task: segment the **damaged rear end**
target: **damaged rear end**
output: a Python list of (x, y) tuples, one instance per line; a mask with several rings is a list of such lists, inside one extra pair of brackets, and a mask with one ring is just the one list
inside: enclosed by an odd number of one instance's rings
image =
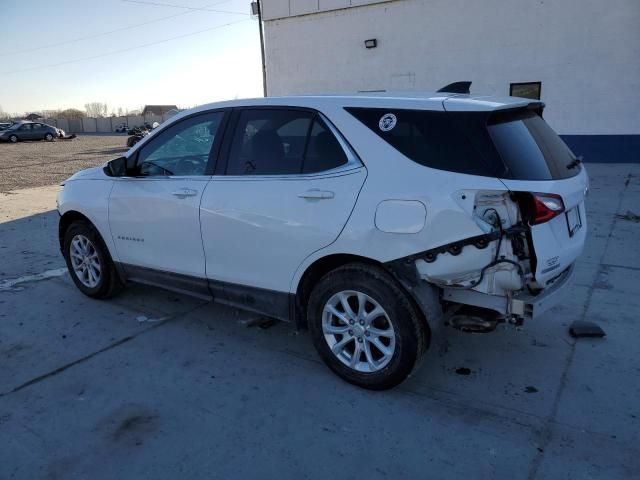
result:
[[(557, 303), (563, 288), (570, 280), (574, 263), (583, 250), (586, 236), (586, 217), (584, 203), (588, 182), (587, 174), (580, 162), (542, 118), (543, 103), (514, 99), (499, 102), (454, 95), (443, 101), (444, 112), (421, 110), (396, 110), (384, 116), (384, 110), (348, 108), (351, 113), (407, 158), (432, 169), (419, 174), (425, 185), (431, 184), (424, 201), (427, 206), (426, 249), (388, 264), (396, 272), (417, 271), (418, 279), (440, 287), (451, 324), (459, 320), (474, 329), (473, 322), (480, 326), (479, 330), (505, 320), (515, 323), (537, 316)], [(393, 117), (391, 129), (377, 123), (388, 116)]]
[[(477, 236), (432, 249), (414, 259), (421, 278), (442, 287), (444, 300), (455, 306), (468, 305), (496, 312), (498, 317), (516, 323), (539, 315), (557, 303), (562, 289), (571, 279), (574, 263), (583, 250), (586, 237), (586, 216), (584, 200), (588, 187), (587, 174), (580, 162), (542, 118), (542, 104), (536, 102), (527, 106), (486, 112), (450, 112), (457, 128), (464, 131), (487, 169), (492, 171), (504, 186), (504, 190), (455, 192), (456, 199), (483, 233)], [(473, 198), (471, 209), (463, 203), (466, 198)]]

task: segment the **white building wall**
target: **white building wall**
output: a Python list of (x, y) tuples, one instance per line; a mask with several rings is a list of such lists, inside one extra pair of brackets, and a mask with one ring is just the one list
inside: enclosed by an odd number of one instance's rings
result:
[[(640, 0), (482, 0), (400, 0), (381, 2), (373, 0), (264, 0), (265, 37), (268, 95), (385, 90), (432, 91), (453, 81), (472, 80), (472, 93), (508, 95), (510, 82), (542, 81), (542, 100), (546, 102), (545, 119), (562, 134), (640, 134)], [(377, 38), (378, 48), (364, 49), (364, 39)], [(357, 3), (368, 4), (352, 8)]]

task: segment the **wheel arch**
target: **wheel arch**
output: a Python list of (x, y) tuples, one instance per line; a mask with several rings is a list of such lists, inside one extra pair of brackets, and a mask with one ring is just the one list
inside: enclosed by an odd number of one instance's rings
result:
[(405, 279), (394, 269), (385, 264), (373, 259), (353, 254), (337, 253), (319, 258), (309, 265), (301, 276), (293, 296), (294, 300), (292, 307), (297, 329), (307, 329), (306, 309), (309, 297), (314, 285), (326, 274), (339, 267), (351, 263), (362, 263), (377, 266), (391, 275), (397, 283), (408, 295), (414, 304), (418, 313), (429, 331), (429, 339), (433, 336), (434, 332), (438, 331), (442, 320), (442, 314), (439, 299), (439, 293), (436, 288), (424, 282), (412, 284)]
[(60, 218), (58, 231), (59, 235), (59, 243), (61, 251), (63, 250), (64, 246), (64, 240), (65, 234), (67, 230), (72, 223), (76, 221), (84, 221), (88, 223), (97, 229), (91, 220), (86, 216), (79, 212), (74, 210), (66, 211)]
[[(96, 232), (100, 238), (111, 260), (113, 261), (113, 255), (109, 248), (109, 246), (105, 239), (103, 234), (95, 223), (86, 215), (76, 210), (68, 210), (60, 217), (58, 230), (60, 249), (64, 256), (64, 239), (67, 229), (76, 221), (83, 221), (89, 224)], [(114, 262), (119, 279), (124, 283), (126, 280), (126, 276), (120, 264), (116, 261)]]

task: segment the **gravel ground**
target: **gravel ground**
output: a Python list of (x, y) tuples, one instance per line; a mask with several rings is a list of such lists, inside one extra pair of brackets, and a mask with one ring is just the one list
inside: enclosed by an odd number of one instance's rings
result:
[(80, 135), (72, 140), (58, 140), (54, 142), (35, 141), (21, 142), (16, 144), (0, 143), (0, 193), (25, 188), (50, 185), (59, 183), (79, 170), (98, 165), (127, 151), (125, 144), (126, 140), (126, 135)]

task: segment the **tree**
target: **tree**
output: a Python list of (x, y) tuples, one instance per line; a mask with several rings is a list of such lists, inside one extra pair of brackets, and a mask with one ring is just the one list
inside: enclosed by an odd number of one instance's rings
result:
[(55, 118), (59, 116), (60, 115), (60, 111), (58, 110), (42, 110), (42, 114), (43, 118), (47, 119), (51, 118)]
[(9, 114), (3, 111), (1, 105), (0, 107), (0, 120), (10, 119), (8, 118), (10, 118)]
[(123, 108), (121, 107), (119, 107), (117, 113), (118, 116), (120, 117), (124, 116)]
[(108, 108), (107, 104), (99, 102), (93, 102), (85, 104), (85, 109), (87, 116), (92, 117), (102, 117), (107, 116)]
[(59, 113), (59, 117), (68, 119), (81, 118), (86, 117), (86, 113), (82, 111), (77, 109), (71, 108), (63, 110)]

